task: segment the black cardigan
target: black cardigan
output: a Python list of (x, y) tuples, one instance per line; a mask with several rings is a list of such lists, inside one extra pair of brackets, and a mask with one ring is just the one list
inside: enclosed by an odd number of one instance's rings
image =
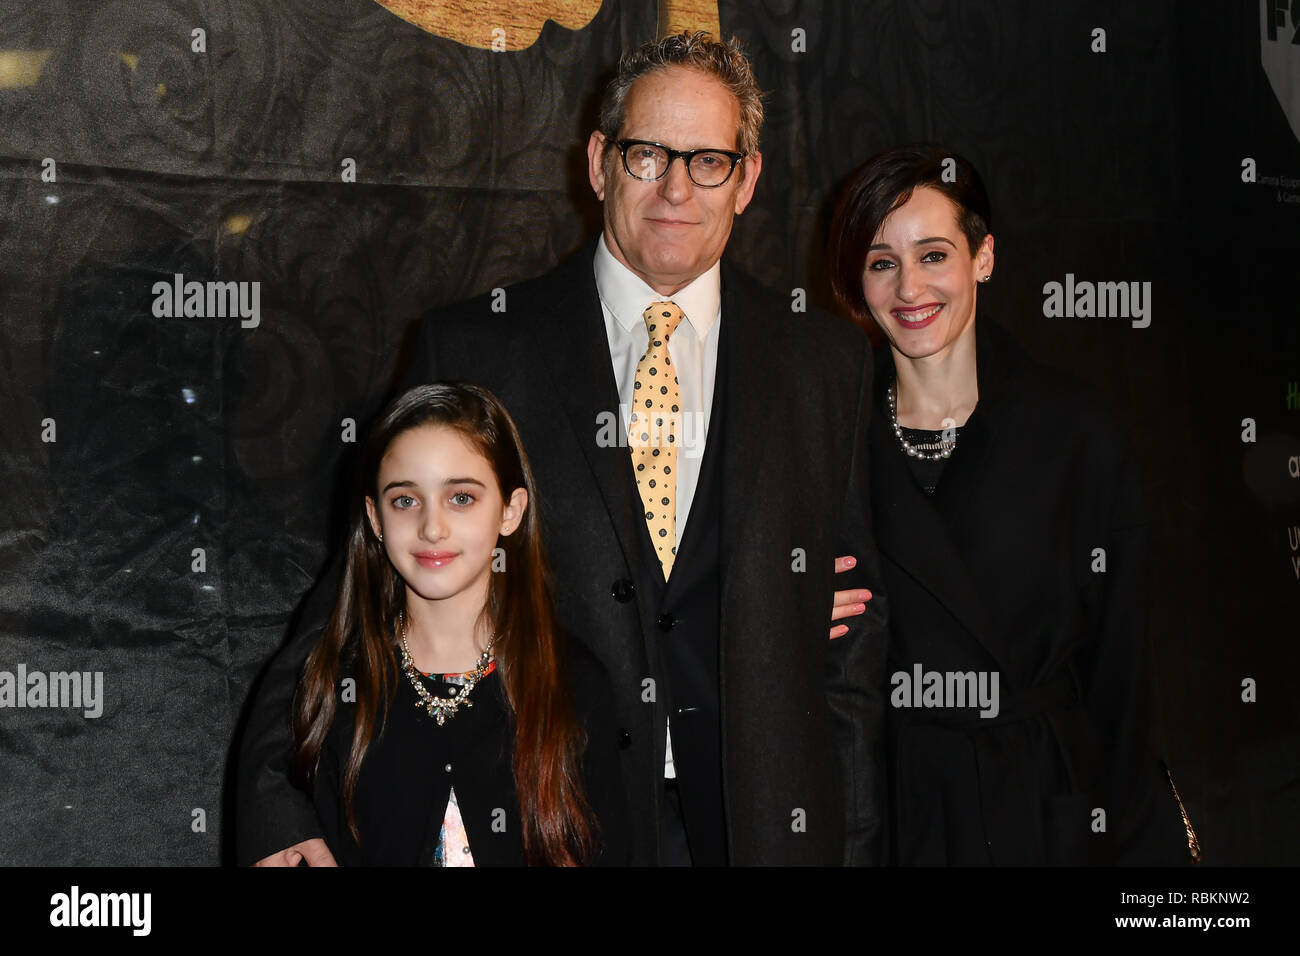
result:
[(975, 708), (905, 707), (900, 684), (892, 684), (888, 730), (891, 858), (895, 863), (933, 865), (1132, 863), (1173, 864), (1189, 859), (1182, 819), (1163, 768), (1148, 746), (1150, 672), (1147, 625), (1147, 533), (1139, 471), (1126, 439), (1090, 388), (1031, 360), (1005, 329), (981, 316), (975, 325), (979, 399), (931, 496), (921, 490), (889, 425), (884, 388), (894, 379), (889, 348), (878, 351), (876, 412), (870, 425), (873, 510), (891, 616), (889, 673), (997, 672), (1001, 713), (982, 719)]
[[(512, 770), (513, 726), (498, 669), (485, 677), (471, 693), (472, 707), (464, 706), (441, 726), (427, 714), (407, 676), (399, 672), (395, 698), (383, 734), (375, 733), (361, 768), (356, 795), (356, 816), (362, 839), (359, 847), (347, 827), (342, 792), (342, 770), (346, 765), (353, 734), (352, 704), (341, 704), (321, 755), (312, 795), (327, 843), (340, 865), (432, 866), (450, 790), (454, 787), (475, 866), (524, 865), (522, 826)], [(587, 796), (597, 821), (602, 849), (595, 865), (627, 865), (629, 853), (612, 700), (602, 666), (577, 640), (566, 640), (565, 669), (575, 710), (589, 737), (582, 763)], [(424, 677), (429, 692), (445, 696), (445, 686)]]

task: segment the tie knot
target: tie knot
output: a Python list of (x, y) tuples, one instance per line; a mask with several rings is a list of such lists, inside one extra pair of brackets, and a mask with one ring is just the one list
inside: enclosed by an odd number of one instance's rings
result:
[(652, 342), (657, 337), (661, 337), (665, 340), (673, 333), (684, 318), (684, 314), (676, 304), (670, 301), (658, 301), (650, 304), (643, 313), (643, 319), (647, 324), (651, 337)]

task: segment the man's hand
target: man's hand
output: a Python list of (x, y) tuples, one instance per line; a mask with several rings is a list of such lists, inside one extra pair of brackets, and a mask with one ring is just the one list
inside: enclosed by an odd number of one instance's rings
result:
[[(860, 615), (865, 612), (866, 604), (872, 597), (871, 591), (866, 589), (835, 591), (832, 615), (832, 621), (839, 620), (845, 617)], [(856, 558), (849, 555), (835, 559), (835, 574), (841, 573), (856, 566)], [(829, 634), (831, 640), (846, 635), (849, 629), (847, 625), (836, 625), (831, 627)]]
[(295, 867), (305, 860), (308, 866), (317, 867), (337, 867), (338, 865), (324, 840), (320, 838), (312, 838), (266, 857), (253, 864), (257, 867)]

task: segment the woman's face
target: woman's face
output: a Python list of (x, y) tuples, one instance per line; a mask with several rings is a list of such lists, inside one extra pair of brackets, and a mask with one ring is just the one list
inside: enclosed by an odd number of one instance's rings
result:
[(937, 189), (919, 186), (906, 203), (893, 211), (884, 221), (869, 250), (863, 274), (863, 294), (874, 319), (880, 326), (897, 352), (912, 360), (944, 355), (961, 336), (973, 333), (978, 278), (991, 273), (993, 265), (993, 237), (987, 235), (973, 258), (957, 220), (958, 207)]
[(503, 501), (492, 466), (459, 431), (443, 425), (424, 425), (406, 431), (393, 440), (382, 460), (378, 476), (379, 502), (367, 496), (366, 507), (373, 530), (383, 536), (383, 545), (392, 564), (408, 587), (408, 599), (443, 600), (460, 597), (469, 603), (486, 601), (493, 551), (500, 535), (514, 533), (527, 505), (526, 489), (515, 489), (509, 501)]

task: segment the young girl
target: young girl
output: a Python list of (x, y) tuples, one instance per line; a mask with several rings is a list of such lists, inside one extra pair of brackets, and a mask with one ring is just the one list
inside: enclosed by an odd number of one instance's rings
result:
[(539, 529), (534, 480), (514, 424), (494, 395), (474, 385), (438, 384), (417, 387), (399, 396), (380, 415), (363, 450), (350, 512), (344, 571), (334, 611), (303, 671), (295, 704), (295, 773), (310, 786), (328, 845), (341, 865), (569, 865), (622, 862), (624, 850), (618, 756), (612, 734), (587, 736), (582, 724), (599, 730), (615, 725), (600, 665), (575, 641), (566, 641), (562, 656)]

